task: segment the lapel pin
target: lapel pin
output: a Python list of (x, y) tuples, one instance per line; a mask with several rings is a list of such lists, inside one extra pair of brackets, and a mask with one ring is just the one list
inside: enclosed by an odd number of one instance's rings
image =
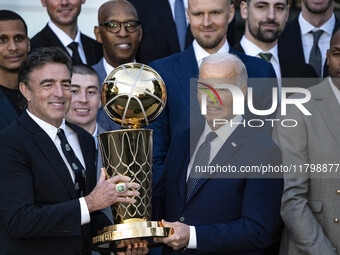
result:
[(234, 142), (231, 143), (233, 147), (236, 147), (238, 145)]

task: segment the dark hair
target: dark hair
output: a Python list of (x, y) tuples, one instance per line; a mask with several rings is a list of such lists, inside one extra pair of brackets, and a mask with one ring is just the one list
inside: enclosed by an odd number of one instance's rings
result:
[(98, 78), (98, 75), (96, 71), (90, 66), (85, 64), (74, 64), (72, 68), (72, 74), (90, 75), (97, 76)]
[(73, 74), (88, 75), (95, 76), (98, 81), (99, 87), (100, 88), (99, 80), (100, 80), (98, 75), (96, 71), (90, 66), (85, 64), (74, 64), (72, 68), (72, 76)]
[(34, 50), (28, 55), (25, 61), (24, 61), (19, 69), (18, 76), (18, 83), (22, 82), (29, 87), (28, 82), (30, 77), (29, 77), (33, 70), (43, 66), (48, 63), (58, 63), (65, 64), (71, 75), (72, 73), (72, 63), (71, 59), (68, 54), (58, 47), (42, 47)]
[(27, 27), (27, 26), (25, 22), (21, 16), (14, 12), (9, 10), (0, 10), (0, 21), (18, 20), (21, 20), (24, 25), (25, 29), (26, 35), (28, 34)]
[[(289, 2), (290, 1), (286, 0), (286, 4), (289, 5)], [(249, 4), (250, 0), (246, 0), (246, 3)], [(244, 1), (245, 0), (243, 0), (243, 1)]]

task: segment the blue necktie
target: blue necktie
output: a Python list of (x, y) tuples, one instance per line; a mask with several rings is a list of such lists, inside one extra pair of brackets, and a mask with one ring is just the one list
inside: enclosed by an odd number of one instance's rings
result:
[(196, 166), (208, 166), (209, 162), (210, 155), (211, 149), (211, 141), (215, 139), (218, 135), (214, 132), (210, 132), (206, 137), (205, 141), (201, 144), (197, 151), (193, 164), (190, 171), (191, 171), (187, 182), (186, 197), (186, 202), (188, 202), (191, 197), (194, 190), (199, 179), (202, 175), (201, 171), (200, 173), (195, 171)]
[(78, 197), (82, 197), (84, 196), (85, 186), (85, 181), (86, 175), (85, 170), (78, 158), (76, 156), (72, 148), (68, 142), (67, 140), (63, 129), (58, 129), (57, 134), (61, 142), (61, 147), (64, 154), (68, 162), (75, 174), (75, 190)]
[(186, 21), (185, 10), (183, 0), (175, 0), (175, 22), (177, 31), (178, 39), (180, 47), (180, 50), (183, 51), (185, 47), (185, 43), (187, 26)]

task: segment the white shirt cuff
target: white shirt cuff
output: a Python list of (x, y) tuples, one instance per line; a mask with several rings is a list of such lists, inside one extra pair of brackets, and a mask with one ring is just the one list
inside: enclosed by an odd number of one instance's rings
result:
[(90, 223), (90, 216), (88, 208), (84, 197), (80, 197), (82, 198), (79, 198), (81, 213), (81, 225), (86, 225), (84, 224)]
[(190, 249), (197, 249), (197, 245), (196, 230), (194, 226), (189, 226), (190, 230), (189, 242), (187, 248)]

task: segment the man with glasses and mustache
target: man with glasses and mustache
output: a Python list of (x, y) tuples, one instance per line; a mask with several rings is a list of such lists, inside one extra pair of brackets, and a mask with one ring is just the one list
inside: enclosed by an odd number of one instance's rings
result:
[[(103, 45), (103, 58), (95, 65), (93, 67), (97, 73), (100, 79), (100, 84), (102, 84), (107, 75), (118, 66), (125, 63), (134, 62), (139, 43), (142, 37), (142, 29), (139, 21), (138, 20), (138, 15), (136, 10), (132, 4), (125, 0), (113, 0), (104, 3), (99, 9), (98, 14), (98, 25), (94, 29), (97, 41)], [(101, 107), (98, 113), (97, 119), (99, 124), (106, 130), (118, 129), (120, 127), (113, 123), (107, 116)]]
[(333, 33), (340, 27), (340, 23), (334, 14), (334, 0), (301, 0), (301, 12), (297, 18), (287, 25), (279, 40), (279, 51), (286, 55), (291, 57), (296, 60), (305, 62), (312, 65), (318, 77), (326, 77), (328, 74), (328, 67), (326, 64), (326, 53)]
[[(249, 0), (241, 2), (240, 9), (242, 18), (245, 20), (245, 32), (240, 42), (234, 46), (236, 50), (251, 56), (259, 57), (271, 63), (275, 71), (277, 78), (299, 78), (316, 77), (314, 70), (311, 66), (290, 57), (288, 57), (279, 50), (278, 49), (278, 38), (284, 29), (288, 18), (290, 7), (287, 0)], [(284, 86), (289, 86), (293, 85), (292, 83), (279, 80), (279, 87)], [(308, 83), (305, 85), (309, 86), (312, 84)]]

